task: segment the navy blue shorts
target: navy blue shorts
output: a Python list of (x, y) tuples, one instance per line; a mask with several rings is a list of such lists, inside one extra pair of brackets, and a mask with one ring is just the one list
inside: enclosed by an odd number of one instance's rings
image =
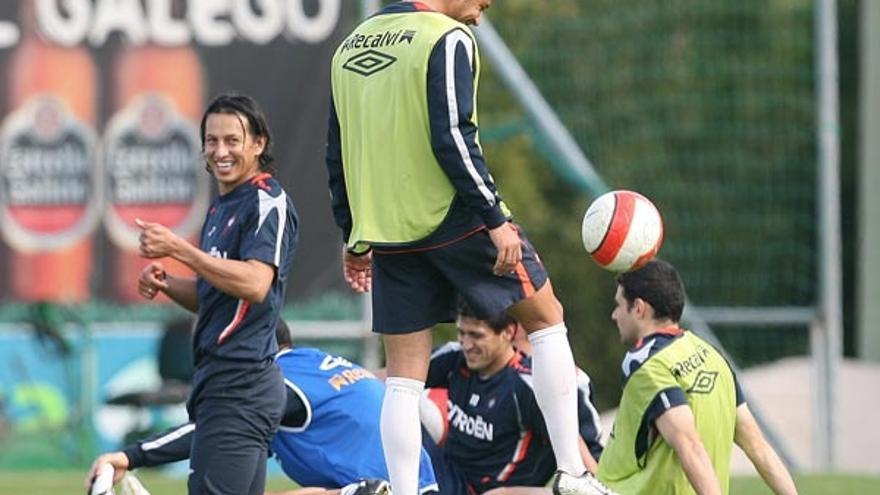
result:
[(523, 244), (523, 259), (514, 271), (498, 276), (493, 273), (497, 251), (486, 230), (482, 229), (464, 238), (440, 247), (413, 251), (373, 249), (372, 286), (373, 331), (386, 334), (405, 334), (429, 328), (437, 323), (454, 321), (458, 296), (463, 297), (478, 318), (489, 318), (498, 315), (517, 302), (532, 295), (547, 282), (547, 274), (534, 249), (520, 228), (519, 234)]
[(448, 462), (442, 450), (423, 427), (422, 430), (422, 443), (424, 448), (431, 460), (439, 490), (437, 495), (476, 495), (476, 491), (468, 484), (465, 474), (458, 465)]
[(188, 404), (191, 418), (196, 424), (191, 447), (190, 465), (191, 471), (188, 481), (189, 494), (206, 495), (262, 495), (264, 491), (268, 446), (270, 440), (278, 428), (286, 399), (286, 393), (281, 372), (273, 362), (253, 368), (245, 369), (233, 366), (215, 373), (200, 385), (198, 393)]

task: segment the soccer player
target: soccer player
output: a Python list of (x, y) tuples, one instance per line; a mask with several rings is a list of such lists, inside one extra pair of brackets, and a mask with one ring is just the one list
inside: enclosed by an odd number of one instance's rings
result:
[(618, 326), (622, 343), (630, 347), (623, 361), (624, 389), (611, 437), (599, 462), (599, 478), (611, 488), (627, 495), (650, 494), (728, 494), (730, 456), (734, 442), (742, 448), (770, 488), (777, 494), (796, 495), (796, 488), (789, 473), (764, 437), (745, 403), (736, 377), (723, 357), (710, 344), (679, 326), (685, 299), (685, 291), (679, 275), (671, 264), (655, 259), (637, 270), (619, 275), (612, 318)]
[[(276, 333), (280, 350), (275, 359), (284, 376), (286, 402), (280, 429), (271, 440), (270, 448), (286, 475), (305, 489), (287, 492), (283, 495), (334, 495), (388, 495), (387, 473), (379, 433), (379, 416), (385, 389), (381, 381), (357, 364), (314, 348), (293, 347), (289, 329), (283, 320), (279, 320)], [(122, 451), (103, 454), (96, 459), (86, 479), (86, 485), (90, 484), (101, 465), (108, 463), (114, 466), (116, 482), (129, 470), (187, 459), (198, 424), (188, 423), (125, 447)], [(428, 454), (423, 449), (420, 455), (419, 494), (438, 490)]]
[(343, 234), (342, 260), (344, 277), (354, 291), (372, 291), (373, 331), (383, 334), (388, 374), (385, 402), (382, 411), (382, 437), (394, 495), (416, 495), (420, 428), (418, 411), (432, 346), (430, 330), (437, 322), (453, 321), (457, 294), (461, 294), (480, 317), (490, 317), (507, 310), (524, 326), (533, 348), (533, 379), (536, 399), (544, 415), (560, 475), (556, 488), (563, 495), (589, 495), (597, 484), (583, 463), (578, 443), (577, 394), (575, 366), (560, 305), (536, 253), (502, 201), (485, 164), (477, 138), (476, 97), (480, 66), (476, 42), (467, 24), (477, 24), (492, 0), (428, 0), (393, 3), (359, 25), (338, 47), (331, 65), (332, 94), (326, 156), (334, 217)]
[[(298, 219), (291, 200), (271, 173), (271, 135), (263, 114), (250, 96), (222, 95), (211, 101), (201, 120), (201, 138), (207, 171), (215, 177), (220, 195), (212, 202), (203, 227), (198, 248), (160, 224), (140, 219), (140, 255), (153, 260), (142, 272), (137, 285), (140, 295), (152, 300), (160, 291), (185, 308), (198, 314), (193, 343), (194, 385), (187, 404), (190, 419), (198, 426), (193, 436), (188, 491), (194, 494), (263, 494), (267, 446), (278, 427), (285, 403), (285, 389), (280, 372), (272, 359), (277, 351), (275, 327), (285, 294), (289, 270), (297, 242)], [(167, 257), (180, 261), (197, 273), (195, 278), (176, 277), (166, 272), (161, 259)]]
[[(432, 354), (426, 383), (428, 387), (446, 388), (448, 392), (448, 410), (447, 435), (442, 447), (437, 447), (429, 438), (425, 440), (443, 495), (468, 495), (502, 487), (544, 487), (555, 471), (555, 460), (549, 444), (545, 422), (536, 401), (532, 383), (531, 356), (512, 345), (520, 328), (515, 319), (504, 313), (490, 319), (478, 319), (466, 304), (461, 304), (457, 321), (458, 341), (445, 344)], [(602, 450), (599, 414), (591, 402), (591, 383), (587, 374), (578, 369), (577, 383), (580, 443), (583, 462), (593, 471)], [(549, 494), (549, 490), (543, 489), (530, 492)]]

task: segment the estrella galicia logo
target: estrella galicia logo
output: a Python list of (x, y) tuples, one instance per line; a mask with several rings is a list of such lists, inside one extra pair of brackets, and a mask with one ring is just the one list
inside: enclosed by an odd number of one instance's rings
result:
[(342, 67), (346, 69), (364, 76), (369, 76), (385, 69), (396, 62), (397, 58), (387, 54), (373, 50), (368, 50), (349, 58)]
[(696, 393), (705, 394), (711, 393), (714, 388), (718, 374), (718, 372), (701, 370), (697, 375), (692, 386), (688, 392), (692, 392)]

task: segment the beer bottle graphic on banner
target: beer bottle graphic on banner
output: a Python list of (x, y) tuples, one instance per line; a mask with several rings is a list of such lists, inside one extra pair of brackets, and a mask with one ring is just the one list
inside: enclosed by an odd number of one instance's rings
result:
[[(211, 182), (202, 159), (198, 126), (203, 104), (203, 69), (196, 53), (191, 46), (171, 47), (129, 45), (122, 48), (115, 61), (113, 75), (115, 112), (107, 124), (104, 135), (104, 160), (106, 175), (106, 207), (104, 211), (104, 225), (116, 249), (114, 256), (114, 292), (122, 302), (143, 302), (136, 290), (137, 277), (148, 262), (138, 254), (140, 229), (135, 224), (136, 218), (162, 223), (183, 237), (195, 241), (210, 200)], [(169, 272), (184, 276), (193, 274), (187, 267), (169, 258), (161, 260)]]
[(90, 276), (93, 272), (92, 249), (92, 234), (99, 220), (102, 192), (100, 164), (97, 156), (98, 146), (94, 128), (96, 117), (97, 72), (90, 54), (84, 46), (67, 47), (51, 44), (36, 35), (28, 10), (23, 9), (23, 24), (28, 27), (6, 68), (8, 113), (0, 129), (0, 223), (4, 239), (10, 248), (8, 259), (9, 288), (12, 299), (27, 301), (83, 302), (90, 297)]

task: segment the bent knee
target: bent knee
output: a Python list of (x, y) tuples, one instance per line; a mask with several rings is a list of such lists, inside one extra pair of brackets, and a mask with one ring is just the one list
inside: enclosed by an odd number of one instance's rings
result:
[(563, 307), (555, 295), (549, 280), (543, 287), (530, 297), (522, 300), (512, 306), (509, 311), (519, 322), (528, 333), (554, 326), (564, 321), (564, 312)]

